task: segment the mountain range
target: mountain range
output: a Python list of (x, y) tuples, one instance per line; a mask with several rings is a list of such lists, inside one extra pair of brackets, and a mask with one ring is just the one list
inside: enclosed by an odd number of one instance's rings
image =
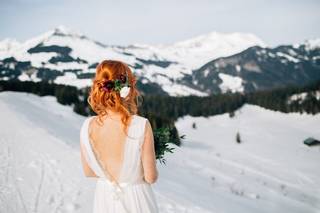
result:
[(274, 47), (269, 47), (258, 37), (249, 33), (222, 33), (214, 32), (172, 44), (150, 45), (145, 44), (119, 45), (107, 45), (89, 38), (83, 34), (75, 32), (62, 26), (60, 26), (50, 31), (21, 43), (13, 39), (6, 39), (0, 42), (0, 80), (41, 81), (47, 81), (59, 84), (73, 85), (79, 88), (83, 88), (91, 85), (97, 64), (104, 59), (112, 59), (125, 61), (132, 69), (138, 80), (138, 86), (143, 93), (148, 93), (175, 96), (183, 96), (187, 95), (206, 96), (212, 94), (231, 92), (246, 92), (270, 89), (290, 85), (302, 85), (314, 80), (320, 79), (320, 39), (307, 40), (299, 44), (285, 45)]

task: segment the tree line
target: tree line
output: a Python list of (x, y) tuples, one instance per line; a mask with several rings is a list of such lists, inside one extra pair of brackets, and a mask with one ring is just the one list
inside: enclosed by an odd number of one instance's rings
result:
[[(180, 145), (181, 141), (174, 124), (177, 119), (185, 115), (198, 116), (210, 116), (225, 113), (229, 113), (231, 117), (236, 110), (246, 103), (251, 104), (258, 105), (265, 108), (286, 113), (291, 112), (303, 112), (315, 114), (320, 112), (320, 80), (301, 87), (295, 86), (288, 86), (283, 88), (247, 93), (234, 93), (214, 94), (206, 97), (192, 96), (194, 95), (178, 97), (159, 95), (146, 95), (142, 96), (141, 103), (139, 107), (139, 115), (143, 116), (148, 118), (153, 128), (160, 128), (165, 126), (171, 128), (171, 133), (174, 137), (173, 143)], [(80, 89), (72, 86), (62, 85), (46, 81), (37, 82), (27, 81), (18, 81), (16, 80), (6, 81), (0, 80), (0, 91), (14, 91), (27, 92), (42, 96), (48, 95), (55, 96), (58, 102), (64, 105), (71, 105), (76, 113), (86, 116), (95, 115), (88, 104), (87, 100), (89, 93), (89, 87)], [(304, 92), (307, 94), (304, 99), (289, 102), (290, 97), (295, 94), (299, 94)]]

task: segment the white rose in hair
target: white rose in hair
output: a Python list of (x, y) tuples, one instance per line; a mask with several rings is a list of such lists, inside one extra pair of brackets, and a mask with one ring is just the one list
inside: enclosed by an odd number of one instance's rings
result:
[(128, 95), (130, 91), (130, 87), (126, 86), (124, 86), (120, 91), (120, 95), (123, 99), (124, 98)]

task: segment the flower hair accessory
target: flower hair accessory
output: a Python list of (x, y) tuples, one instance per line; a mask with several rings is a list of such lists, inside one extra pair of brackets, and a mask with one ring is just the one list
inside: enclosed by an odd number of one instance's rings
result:
[(104, 82), (102, 87), (104, 91), (109, 92), (110, 92), (113, 90), (119, 92), (120, 92), (120, 96), (123, 98), (127, 97), (130, 91), (130, 85), (128, 81), (128, 75), (126, 70), (126, 76), (122, 75), (121, 73), (120, 78), (120, 79), (111, 80), (107, 80)]

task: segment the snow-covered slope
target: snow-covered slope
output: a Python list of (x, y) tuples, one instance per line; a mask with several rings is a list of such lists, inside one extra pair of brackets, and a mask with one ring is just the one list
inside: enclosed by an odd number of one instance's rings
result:
[(211, 61), (198, 69), (192, 71), (191, 78), (187, 75), (181, 80), (194, 89), (202, 89), (202, 91), (209, 91), (217, 93), (223, 93), (227, 91), (249, 92), (274, 89), (291, 85), (299, 86), (303, 86), (314, 81), (320, 80), (320, 46), (316, 46), (319, 40), (309, 40), (297, 45), (283, 45), (273, 48), (264, 48), (257, 46), (251, 47), (237, 54), (230, 56), (216, 59)]
[[(57, 83), (67, 84), (76, 86), (80, 88), (91, 85), (90, 77), (94, 74), (96, 64), (104, 59), (111, 59), (122, 60), (131, 65), (135, 73), (143, 83), (155, 83), (161, 86), (164, 91), (171, 95), (187, 95), (192, 94), (202, 96), (208, 93), (181, 84), (178, 80), (186, 75), (190, 75), (193, 70), (216, 58), (226, 56), (241, 52), (249, 47), (257, 45), (265, 46), (261, 40), (252, 34), (240, 33), (229, 33), (231, 34), (213, 32), (180, 42), (168, 45), (152, 45), (138, 44), (126, 46), (106, 45), (91, 39), (80, 33), (75, 32), (62, 26), (60, 26), (48, 32), (19, 44), (19, 43), (9, 39), (0, 42), (0, 60), (8, 59), (13, 56), (17, 61), (30, 62), (30, 67), (41, 70), (40, 78), (47, 78)], [(39, 73), (31, 76), (29, 68), (18, 69), (16, 64), (13, 62), (3, 66), (4, 72), (10, 66), (19, 70), (18, 72), (22, 72), (18, 79), (23, 81), (28, 80), (39, 81)], [(12, 78), (9, 72), (1, 77), (6, 80)]]
[[(180, 151), (181, 159), (179, 164), (173, 166), (177, 168), (181, 167), (187, 168), (195, 179), (200, 179), (199, 187), (202, 187), (199, 193), (213, 212), (295, 212), (299, 213), (316, 212), (320, 209), (320, 172), (317, 161), (320, 157), (320, 147), (309, 147), (303, 144), (303, 140), (310, 136), (320, 139), (319, 125), (320, 121), (320, 115), (313, 116), (305, 114), (293, 113), (286, 114), (269, 110), (257, 106), (245, 104), (241, 109), (236, 111), (234, 118), (230, 118), (227, 114), (212, 116), (208, 118), (186, 116), (178, 120), (176, 125), (181, 134), (187, 134), (188, 140)], [(179, 159), (179, 153), (168, 157), (169, 162)], [(239, 131), (241, 143), (236, 143), (236, 135)], [(194, 122), (197, 129), (191, 128)]]
[(195, 69), (212, 60), (218, 58), (232, 55), (240, 52), (252, 46), (257, 46), (266, 47), (265, 43), (261, 39), (254, 35), (249, 33), (226, 33), (212, 32), (205, 35), (198, 36), (184, 41), (178, 42), (170, 46), (166, 46), (161, 50), (166, 53), (169, 57), (186, 65), (192, 69)]
[(54, 97), (46, 97), (40, 98), (32, 94), (8, 92), (0, 93), (0, 112), (1, 116), (0, 129), (0, 160), (1, 164), (0, 168), (0, 212), (12, 213), (33, 212), (90, 212), (90, 197), (85, 195), (92, 193), (92, 189), (94, 185), (93, 181), (83, 178), (79, 161), (79, 150), (75, 148), (80, 123), (84, 118), (73, 113), (71, 108), (62, 106), (57, 103)]
[[(316, 49), (320, 49), (320, 38), (313, 38), (315, 39), (310, 39), (305, 41), (304, 43), (308, 49), (312, 50)], [(297, 46), (299, 46), (299, 44), (294, 45)]]
[[(154, 45), (154, 46), (138, 44), (132, 46), (136, 48), (128, 48), (128, 52), (132, 53), (137, 56), (142, 58), (157, 59), (154, 55), (168, 61), (172, 61), (177, 62), (182, 65), (191, 69), (195, 69), (212, 60), (221, 57), (229, 56), (241, 52), (249, 47), (257, 45), (262, 47), (266, 46), (262, 40), (254, 35), (249, 33), (226, 33), (212, 32), (207, 34), (198, 36), (197, 37), (178, 42), (168, 45)], [(148, 56), (148, 50), (150, 51)]]
[[(314, 116), (294, 113), (286, 114), (272, 111), (251, 105), (246, 105), (235, 113), (235, 117), (231, 118), (226, 114), (206, 118), (186, 116), (177, 120), (176, 125), (180, 134), (186, 134), (186, 139), (181, 147), (172, 146), (176, 148), (174, 154), (167, 155), (167, 165), (158, 164), (160, 178), (153, 186), (162, 213), (232, 213), (236, 212), (243, 213), (269, 212), (316, 213), (320, 208), (320, 172), (318, 163), (320, 159), (320, 147), (306, 147), (301, 141), (310, 136), (320, 139), (319, 127), (320, 115)], [(57, 104), (54, 97), (41, 97), (31, 94), (11, 92), (0, 92), (0, 147), (0, 212), (12, 213), (25, 212), (91, 212), (94, 188), (94, 179), (85, 178), (81, 170), (79, 148), (79, 134), (80, 126), (85, 118), (73, 113), (70, 107)], [(241, 144), (235, 142), (236, 131), (240, 132)], [(194, 122), (197, 129), (191, 128)]]
[(0, 42), (0, 55), (3, 54), (7, 54), (11, 52), (11, 50), (18, 48), (21, 44), (17, 41), (15, 39), (11, 39), (7, 38), (8, 39), (5, 39), (1, 41)]
[[(59, 63), (48, 63), (52, 56), (58, 56), (60, 52), (54, 51), (36, 51), (30, 52), (30, 48), (31, 49), (41, 46), (51, 46), (55, 45), (59, 47), (66, 47), (71, 48), (70, 56), (74, 58), (79, 58), (85, 60), (90, 64), (95, 62), (100, 61), (105, 58), (116, 58), (121, 56), (114, 51), (109, 49), (104, 45), (94, 41), (90, 39), (79, 33), (74, 32), (62, 26), (60, 26), (52, 30), (47, 32), (41, 35), (26, 41), (21, 44), (9, 49), (9, 51), (0, 51), (0, 57), (2, 58), (11, 56), (15, 58), (20, 61), (30, 61), (33, 67), (43, 67), (61, 71), (65, 69), (88, 69), (88, 63), (77, 63), (73, 62)], [(129, 64), (132, 61), (128, 61)]]

